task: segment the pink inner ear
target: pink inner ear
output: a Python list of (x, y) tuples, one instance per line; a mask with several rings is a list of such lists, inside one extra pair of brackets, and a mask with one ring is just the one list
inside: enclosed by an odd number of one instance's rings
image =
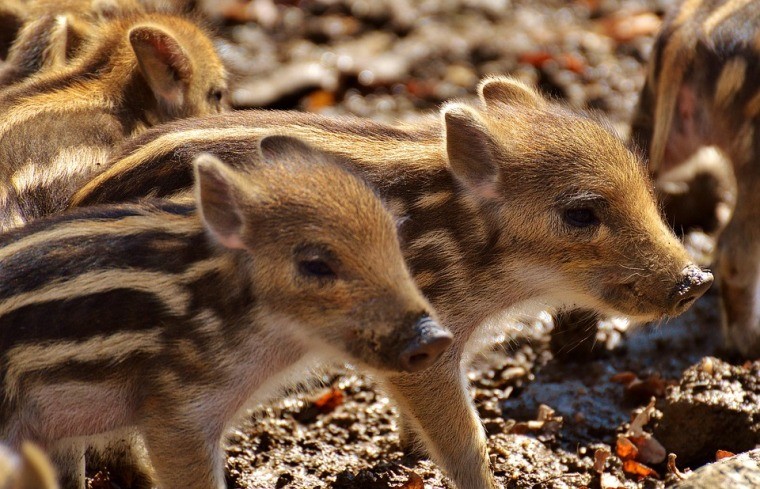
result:
[(227, 248), (234, 249), (246, 249), (245, 245), (241, 239), (239, 235), (222, 235), (214, 232), (214, 236), (218, 242)]
[(135, 33), (137, 40), (145, 45), (149, 46), (152, 58), (175, 72), (178, 78), (186, 80), (191, 76), (191, 67), (187, 58), (180, 45), (169, 35), (161, 31), (147, 28), (137, 29)]
[(684, 85), (680, 89), (678, 95), (678, 109), (681, 119), (693, 121), (696, 105), (696, 95), (693, 89), (690, 86)]

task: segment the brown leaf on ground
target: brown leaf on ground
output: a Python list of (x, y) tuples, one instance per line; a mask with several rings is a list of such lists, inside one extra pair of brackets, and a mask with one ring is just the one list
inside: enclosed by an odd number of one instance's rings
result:
[(645, 435), (643, 428), (650, 420), (655, 411), (655, 405), (656, 399), (652, 396), (648, 405), (637, 414), (632, 421), (628, 432), (625, 436), (634, 437), (639, 437)]
[(661, 19), (656, 15), (650, 12), (644, 12), (632, 14), (629, 12), (620, 12), (616, 15), (599, 20), (599, 24), (603, 33), (614, 40), (619, 43), (626, 43), (640, 37), (653, 35), (659, 30), (661, 23)]
[(654, 437), (648, 434), (644, 434), (643, 436), (637, 437), (629, 437), (629, 440), (635, 445), (638, 450), (637, 460), (643, 463), (650, 464), (657, 464), (661, 463), (665, 460), (667, 453), (662, 444)]
[(305, 109), (309, 112), (316, 112), (324, 108), (334, 106), (336, 101), (333, 93), (325, 90), (316, 90), (307, 97), (305, 101)]
[(618, 437), (616, 444), (616, 453), (618, 457), (625, 461), (630, 460), (635, 460), (638, 455), (638, 449), (632, 441), (622, 435)]
[(419, 475), (414, 472), (409, 472), (409, 478), (399, 489), (424, 489), (424, 485), (423, 480)]
[(605, 448), (600, 448), (595, 451), (594, 456), (594, 471), (600, 474), (604, 472), (605, 465), (607, 460), (611, 455), (610, 451)]
[(330, 390), (314, 401), (314, 405), (321, 413), (326, 414), (333, 411), (344, 402), (344, 394), (340, 389), (332, 388)]
[(718, 449), (720, 450), (717, 450), (715, 455), (716, 461), (717, 461), (735, 456), (735, 453), (728, 451)]
[(652, 397), (664, 397), (668, 382), (661, 378), (659, 374), (654, 374), (644, 379), (638, 379), (632, 382), (625, 387), (625, 395), (632, 399), (639, 399), (643, 400)]
[(610, 377), (610, 381), (624, 385), (627, 385), (638, 379), (638, 375), (633, 372), (629, 371), (623, 371), (625, 372), (620, 372)]
[(653, 469), (645, 465), (634, 460), (626, 460), (623, 464), (623, 470), (626, 474), (636, 476), (640, 479), (651, 477), (659, 479), (659, 474)]

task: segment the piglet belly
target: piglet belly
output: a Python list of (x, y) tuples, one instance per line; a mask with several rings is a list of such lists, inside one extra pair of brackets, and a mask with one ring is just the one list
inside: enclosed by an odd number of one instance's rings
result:
[(124, 387), (105, 383), (96, 384), (77, 382), (67, 382), (54, 385), (45, 385), (34, 388), (28, 395), (35, 408), (35, 419), (30, 421), (38, 426), (32, 428), (48, 439), (59, 439), (72, 437), (97, 435), (130, 425), (134, 407), (130, 403), (128, 390)]

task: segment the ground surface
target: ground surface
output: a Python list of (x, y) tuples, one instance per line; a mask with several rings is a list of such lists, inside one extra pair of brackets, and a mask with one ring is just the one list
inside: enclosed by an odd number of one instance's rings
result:
[[(223, 5), (223, 54), (235, 76), (231, 100), (235, 106), (281, 108), (365, 116), (382, 120), (411, 119), (453, 97), (472, 97), (478, 78), (491, 73), (510, 73), (539, 86), (541, 90), (576, 107), (604, 111), (624, 134), (645, 75), (643, 70), (659, 20), (669, 2), (609, 0), (562, 1), (492, 0), (307, 0), (301, 1), (255, 1), (247, 6)], [(674, 445), (663, 451), (699, 452), (691, 467), (714, 459), (714, 450), (741, 451), (748, 447), (734, 445), (730, 430), (745, 430), (744, 424), (733, 425), (716, 447), (691, 446), (713, 436), (690, 413), (688, 400), (674, 407), (664, 400), (667, 388), (684, 380), (684, 392), (705, 379), (696, 374), (682, 380), (682, 372), (709, 355), (720, 355), (718, 304), (714, 291), (681, 318), (632, 332), (620, 324), (608, 324), (598, 333), (596, 356), (573, 355), (574, 344), (562, 345), (563, 361), (554, 358), (549, 347), (550, 322), (545, 318), (530, 324), (505, 325), (495, 348), (479, 357), (469, 371), (474, 399), (489, 434), (489, 448), (496, 477), (508, 488), (619, 487), (664, 487), (677, 481), (660, 458), (663, 447), (639, 432), (617, 442), (628, 431), (632, 413), (655, 396), (674, 421), (657, 431)], [(230, 437), (227, 482), (236, 488), (450, 488), (433, 462), (406, 458), (399, 450), (393, 406), (368, 378), (351, 370), (337, 369), (318, 378), (323, 385), (288, 395), (265, 407)], [(755, 367), (738, 365), (728, 375), (715, 377), (711, 388), (720, 391), (724, 384), (736, 390), (755, 388), (735, 379), (758, 374)], [(600, 477), (593, 460), (607, 450), (612, 453)], [(757, 406), (748, 401), (739, 410), (752, 425)], [(644, 430), (649, 433), (666, 421), (658, 410)], [(625, 463), (615, 453), (628, 454), (630, 445), (639, 445), (639, 455)], [(717, 358), (702, 366), (709, 375), (719, 364)], [(748, 443), (758, 443), (756, 430)], [(684, 470), (683, 455), (675, 464)]]

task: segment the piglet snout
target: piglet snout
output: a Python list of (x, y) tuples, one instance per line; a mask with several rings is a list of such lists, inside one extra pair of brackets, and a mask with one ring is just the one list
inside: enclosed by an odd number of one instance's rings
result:
[(713, 281), (713, 275), (708, 271), (703, 270), (696, 265), (690, 263), (681, 273), (681, 278), (671, 296), (671, 313), (675, 315), (679, 314), (689, 308), (695, 300), (704, 294), (710, 287)]
[(414, 328), (417, 333), (400, 355), (400, 365), (405, 371), (414, 372), (427, 368), (434, 363), (449, 346), (453, 341), (453, 337), (451, 333), (439, 325), (438, 323), (428, 316), (424, 316), (416, 321)]

